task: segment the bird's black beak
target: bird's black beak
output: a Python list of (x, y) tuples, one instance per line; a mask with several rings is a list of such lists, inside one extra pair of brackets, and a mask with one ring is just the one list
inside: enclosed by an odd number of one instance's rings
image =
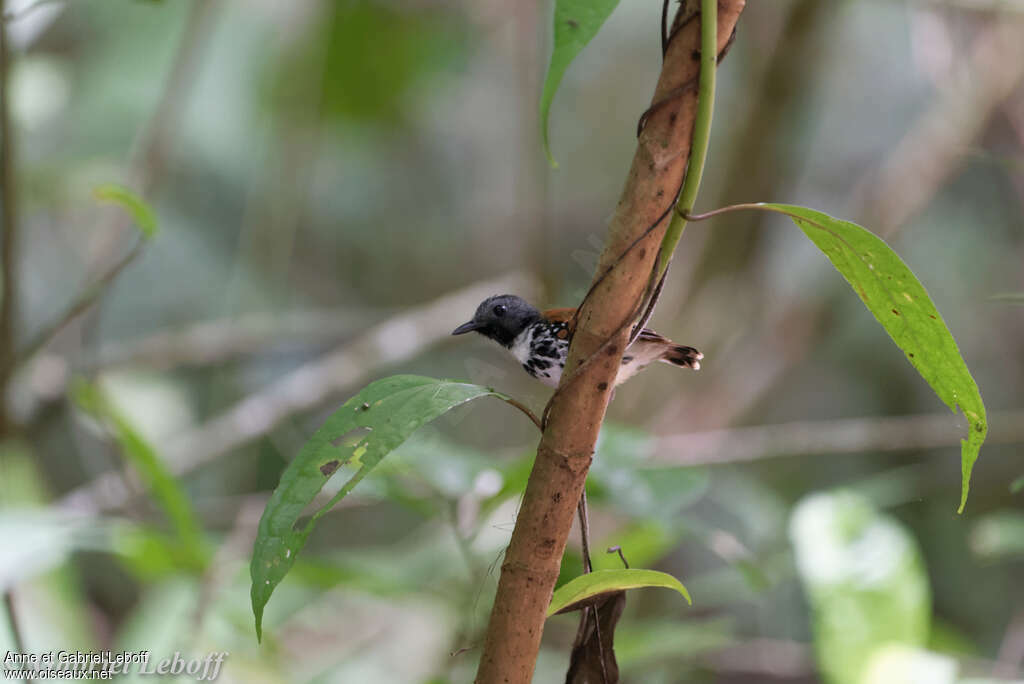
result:
[(459, 335), (471, 332), (477, 330), (476, 322), (470, 321), (459, 326), (450, 334), (455, 335)]

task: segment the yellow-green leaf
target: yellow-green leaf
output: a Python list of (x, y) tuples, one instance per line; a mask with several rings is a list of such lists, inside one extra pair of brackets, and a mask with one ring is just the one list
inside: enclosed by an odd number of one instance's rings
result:
[(763, 204), (760, 208), (788, 215), (825, 254), (854, 290), (942, 401), (953, 411), (961, 410), (969, 422), (967, 438), (961, 441), (962, 487), (959, 511), (963, 511), (968, 495), (971, 472), (987, 433), (986, 411), (979, 390), (964, 361), (953, 337), (923, 286), (903, 261), (884, 241), (860, 226), (805, 207), (779, 204)]
[(560, 612), (567, 612), (575, 609), (582, 603), (601, 595), (630, 589), (646, 587), (658, 587), (672, 589), (678, 592), (690, 603), (692, 602), (687, 590), (679, 580), (666, 573), (645, 569), (618, 569), (616, 570), (599, 570), (579, 576), (564, 585), (554, 592), (547, 614), (549, 617)]
[(158, 231), (158, 223), (155, 214), (149, 205), (131, 190), (123, 186), (115, 184), (105, 184), (94, 189), (93, 194), (96, 199), (102, 202), (116, 204), (129, 213), (141, 234), (148, 239), (154, 237)]

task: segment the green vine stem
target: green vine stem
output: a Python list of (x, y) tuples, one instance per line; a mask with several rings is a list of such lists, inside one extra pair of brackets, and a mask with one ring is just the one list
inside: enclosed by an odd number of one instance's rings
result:
[(717, 43), (717, 0), (701, 0), (701, 38), (700, 65), (697, 110), (694, 125), (690, 159), (676, 208), (662, 241), (659, 257), (653, 281), (658, 282), (665, 273), (687, 222), (684, 217), (693, 209), (699, 189), (708, 150), (714, 105), (716, 72), (718, 56)]

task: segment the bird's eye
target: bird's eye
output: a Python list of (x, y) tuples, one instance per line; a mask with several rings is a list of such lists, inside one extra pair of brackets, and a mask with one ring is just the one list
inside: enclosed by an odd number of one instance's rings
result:
[(502, 304), (498, 304), (493, 308), (493, 312), (495, 316), (500, 317), (504, 316), (507, 311), (507, 306)]

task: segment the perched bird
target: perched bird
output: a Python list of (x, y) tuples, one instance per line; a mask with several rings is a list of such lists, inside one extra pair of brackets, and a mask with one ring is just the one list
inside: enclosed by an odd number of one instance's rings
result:
[[(456, 328), (451, 334), (459, 335), (475, 331), (493, 340), (510, 351), (528, 373), (545, 384), (555, 388), (559, 383), (566, 360), (570, 341), (573, 333), (572, 325), (575, 308), (563, 308), (540, 311), (518, 296), (505, 294), (489, 297), (478, 306), (472, 320)], [(703, 354), (692, 347), (679, 345), (651, 330), (644, 329), (624, 353), (615, 384), (621, 384), (654, 361), (662, 361), (677, 366), (698, 370)]]

